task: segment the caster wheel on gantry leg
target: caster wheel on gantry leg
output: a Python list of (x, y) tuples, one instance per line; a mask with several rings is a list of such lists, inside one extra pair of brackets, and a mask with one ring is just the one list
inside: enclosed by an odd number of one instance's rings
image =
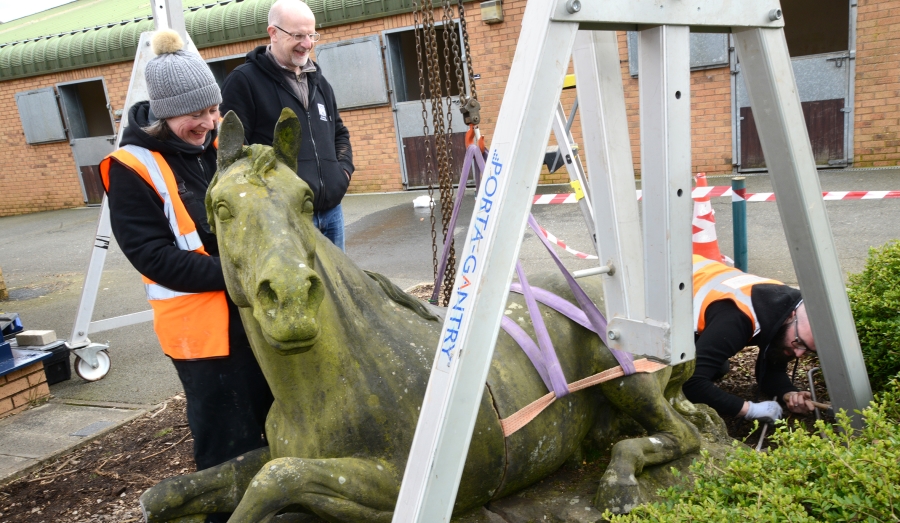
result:
[(105, 377), (110, 370), (111, 360), (106, 350), (96, 352), (98, 363), (97, 369), (93, 367), (80, 357), (76, 356), (74, 366), (76, 374), (85, 381), (97, 381)]

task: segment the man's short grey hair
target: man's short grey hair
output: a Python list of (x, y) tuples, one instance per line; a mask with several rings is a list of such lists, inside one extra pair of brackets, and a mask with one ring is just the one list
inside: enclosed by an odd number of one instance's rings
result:
[(272, 4), (268, 13), (268, 25), (270, 26), (283, 25), (282, 20), (282, 15), (285, 9), (298, 9), (307, 11), (311, 14), (313, 13), (306, 3), (300, 0), (278, 0)]

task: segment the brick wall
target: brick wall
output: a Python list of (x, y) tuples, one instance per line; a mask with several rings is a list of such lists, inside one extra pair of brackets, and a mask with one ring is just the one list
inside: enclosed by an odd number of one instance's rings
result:
[[(490, 139), (494, 130), (506, 84), (506, 77), (511, 65), (525, 4), (524, 0), (504, 2), (503, 9), (505, 21), (501, 24), (488, 25), (481, 22), (479, 5), (476, 1), (466, 6), (467, 25), (474, 72), (482, 77), (476, 84), (481, 105), (481, 131)], [(390, 106), (350, 110), (341, 113), (344, 122), (350, 130), (356, 168), (349, 192), (368, 192), (397, 191), (403, 189), (401, 163), (396, 141), (394, 119)], [(321, 30), (328, 41), (340, 41), (393, 29), (410, 27), (415, 24), (412, 13), (351, 24)]]
[[(27, 146), (15, 104), (15, 93), (54, 85), (59, 82), (104, 77), (113, 109), (123, 107), (132, 63), (123, 63), (0, 83), (0, 141), (8, 158), (16, 159), (15, 168), (0, 170), (0, 186), (5, 197), (0, 216), (84, 205), (70, 146), (65, 142)], [(862, 0), (858, 6), (854, 153), (856, 166), (897, 165), (900, 160), (900, 74), (895, 66), (900, 56), (900, 0)], [(474, 71), (482, 76), (477, 83), (482, 109), (482, 133), (491, 141), (524, 12), (525, 0), (506, 0), (503, 5), (505, 22), (492, 25), (481, 23), (478, 2), (466, 4)], [(691, 72), (692, 127), (692, 171), (720, 174), (732, 172), (730, 70), (723, 68)], [(398, 191), (403, 189), (399, 154), (397, 150), (393, 115), (389, 106), (344, 111), (342, 115), (351, 132), (356, 168), (350, 192)], [(325, 41), (338, 41), (414, 25), (412, 13), (322, 29)], [(620, 55), (635, 170), (639, 172), (638, 80), (629, 76), (625, 36), (620, 34)], [(267, 40), (263, 39), (200, 50), (206, 59), (242, 54)], [(551, 175), (544, 170), (540, 183), (557, 183), (569, 181), (562, 169)], [(576, 92), (568, 89), (562, 96), (565, 111), (570, 109)], [(577, 144), (582, 142), (578, 119), (572, 129)]]
[(730, 68), (721, 68), (695, 71), (691, 72), (691, 96), (692, 172), (705, 172), (709, 175), (733, 173), (732, 145), (731, 82)]
[(897, 66), (900, 55), (900, 0), (861, 0), (858, 6), (856, 75), (854, 123), (854, 166), (895, 166), (900, 162), (900, 136), (897, 131), (900, 126), (900, 73)]
[[(731, 95), (730, 72), (728, 67), (691, 71), (691, 90), (692, 172), (705, 172), (709, 175), (732, 173), (732, 160)], [(632, 155), (636, 174), (640, 172), (639, 80), (630, 76), (629, 69), (626, 36), (623, 31), (619, 35), (620, 61), (624, 87), (632, 150)]]
[(0, 377), (0, 419), (24, 410), (32, 403), (48, 397), (50, 392), (46, 379), (42, 362), (38, 362)]
[[(113, 110), (123, 108), (133, 62), (123, 63), (3, 82), (0, 86), (0, 142), (21, 161), (18, 169), (0, 171), (0, 183), (3, 187), (6, 205), (0, 208), (0, 216), (72, 207), (83, 205), (83, 197), (70, 147), (67, 142), (33, 145), (25, 144), (24, 134), (15, 103), (15, 93), (50, 86), (66, 81), (103, 77), (106, 81), (109, 99)], [(476, 70), (482, 77), (477, 86), (482, 108), (482, 130), (490, 139), (495, 125), (524, 10), (525, 0), (504, 2), (505, 23), (489, 26), (482, 23), (477, 1), (466, 5), (471, 49)], [(403, 190), (402, 175), (393, 116), (390, 106), (342, 111), (342, 116), (351, 133), (356, 170), (349, 192), (378, 192)], [(322, 29), (324, 39), (331, 42), (380, 33), (385, 30), (412, 26), (414, 22), (412, 13)], [(206, 60), (245, 53), (259, 45), (267, 43), (267, 38), (200, 50)], [(562, 181), (567, 178), (562, 172), (549, 176), (544, 181)], [(574, 98), (570, 94), (568, 107)]]
[(0, 207), (0, 216), (23, 214), (33, 212), (82, 206), (84, 199), (70, 146), (67, 141), (33, 145), (27, 144), (15, 100), (15, 93), (54, 86), (58, 83), (102, 77), (105, 81), (111, 105), (115, 109), (122, 108), (131, 74), (132, 62), (127, 62), (101, 67), (94, 67), (54, 74), (13, 80), (0, 83), (0, 143), (8, 166), (0, 171), (0, 187), (2, 187), (3, 201)]

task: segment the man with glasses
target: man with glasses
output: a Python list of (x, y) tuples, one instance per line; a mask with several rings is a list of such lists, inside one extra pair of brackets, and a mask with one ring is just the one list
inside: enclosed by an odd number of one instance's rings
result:
[(696, 357), (695, 373), (683, 386), (684, 395), (693, 403), (705, 403), (713, 408), (723, 417), (741, 416), (747, 419), (774, 421), (782, 416), (782, 408), (777, 400), (752, 402), (721, 390), (715, 384), (730, 368), (729, 359), (747, 346), (757, 345), (760, 349), (756, 364), (756, 379), (763, 397), (780, 399), (792, 413), (804, 414), (813, 411), (810, 391), (799, 392), (786, 373), (789, 361), (817, 352), (805, 306), (799, 291), (778, 281), (751, 275), (717, 262), (693, 255), (693, 299)]
[(349, 134), (338, 112), (333, 90), (309, 55), (320, 36), (315, 30), (315, 17), (307, 4), (299, 0), (278, 0), (271, 6), (268, 16), (269, 45), (260, 46), (247, 54), (246, 62), (236, 68), (226, 79), (223, 90), (222, 115), (233, 109), (242, 122), (247, 143), (272, 145), (274, 128), (283, 108), (289, 107), (297, 114), (302, 126), (302, 142), (298, 157), (297, 173), (310, 187), (314, 194), (314, 225), (339, 248), (344, 249), (344, 223), (340, 202), (348, 188), (354, 169)]

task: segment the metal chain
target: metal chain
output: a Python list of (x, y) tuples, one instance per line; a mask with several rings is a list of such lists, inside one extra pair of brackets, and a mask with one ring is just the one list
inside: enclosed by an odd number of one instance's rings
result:
[[(422, 7), (421, 12), (423, 31), (423, 45), (425, 56), (425, 70), (427, 74), (427, 86), (430, 96), (432, 119), (432, 125), (437, 167), (437, 174), (441, 197), (442, 223), (442, 239), (446, 238), (448, 222), (444, 214), (444, 207), (447, 200), (445, 196), (444, 181), (449, 175), (449, 168), (444, 140), (445, 132), (440, 73), (440, 57), (437, 45), (437, 38), (434, 23), (434, 9), (433, 0), (422, 0)], [(432, 231), (433, 239), (433, 259), (436, 268), (438, 263), (437, 252), (436, 229), (433, 225)], [(431, 142), (426, 138), (427, 155), (431, 154)], [(445, 295), (441, 301), (442, 305), (446, 306), (450, 295)], [(434, 210), (432, 205), (432, 223), (434, 224)], [(423, 89), (422, 97), (424, 105), (425, 92)], [(435, 182), (431, 175), (430, 186)], [(437, 275), (435, 269), (435, 280)]]
[[(448, 305), (456, 270), (455, 249), (449, 223), (452, 218), (454, 177), (451, 171), (452, 155), (452, 106), (451, 49), (453, 55), (460, 106), (466, 123), (477, 123), (480, 119), (471, 62), (462, 1), (459, 0), (459, 11), (469, 76), (470, 96), (467, 96), (461, 62), (459, 37), (453, 16), (454, 10), (451, 0), (413, 0), (417, 61), (422, 108), (423, 134), (425, 139), (426, 173), (431, 204), (432, 246), (435, 280), (438, 267), (436, 220), (434, 209), (434, 178), (436, 173), (441, 202), (442, 231), (445, 242), (449, 236), (450, 246), (444, 277), (439, 294), (443, 294), (441, 301), (444, 306)], [(443, 83), (441, 77), (441, 57), (438, 48), (434, 11), (436, 2), (440, 2), (443, 8), (442, 20), (443, 54)], [(434, 157), (433, 164), (426, 105), (426, 86), (431, 104)], [(448, 99), (446, 111), (443, 102), (444, 96)]]
[[(449, 221), (452, 211), (452, 186), (448, 189), (448, 182), (451, 178), (446, 124), (443, 102), (444, 95), (441, 77), (440, 55), (434, 21), (434, 0), (427, 0), (429, 9), (426, 14), (429, 22), (425, 40), (428, 57), (427, 64), (428, 79), (431, 97), (432, 122), (437, 160), (438, 176), (441, 198), (442, 222), (442, 239), (446, 240), (448, 232)], [(448, 256), (447, 263), (448, 268), (455, 264), (455, 253), (451, 252)], [(449, 302), (449, 293), (444, 293), (441, 303), (446, 307)], [(444, 283), (448, 281), (445, 271)]]
[(425, 24), (424, 1), (420, 4), (413, 0), (414, 25), (415, 29), (417, 62), (419, 76), (418, 77), (420, 91), (421, 111), (423, 123), (423, 136), (425, 140), (426, 170), (426, 179), (428, 183), (428, 192), (430, 204), (430, 215), (433, 261), (433, 278), (437, 279), (438, 263), (436, 225), (434, 210), (434, 188), (431, 150), (427, 117), (427, 109), (425, 101), (425, 85), (422, 55), (423, 50), (422, 41), (426, 32), (424, 26), (420, 26), (420, 14), (422, 18), (422, 24)]
[[(466, 98), (466, 88), (462, 72), (459, 41), (459, 37), (456, 29), (456, 25), (451, 18), (450, 23), (453, 24), (451, 33), (452, 49), (454, 61), (460, 107), (464, 106)], [(445, 12), (448, 10), (452, 12), (451, 0), (443, 0)]]
[(466, 97), (460, 88), (460, 110), (464, 118), (465, 124), (480, 125), (480, 104), (477, 98), (477, 93), (468, 37), (463, 0), (458, 0), (458, 4), (460, 23), (462, 30), (465, 53), (465, 57), (468, 73), (470, 92)]
[[(456, 26), (453, 20), (453, 7), (448, 0), (443, 0), (443, 26), (445, 86), (447, 98), (447, 132), (444, 136), (444, 146), (446, 151), (447, 161), (446, 177), (441, 179), (442, 213), (445, 225), (444, 230), (445, 242), (450, 235), (450, 247), (443, 284), (445, 299), (449, 299), (455, 279), (455, 247), (453, 237), (454, 230), (447, 230), (452, 217), (454, 203), (453, 184), (456, 173), (450, 173), (450, 167), (452, 163), (452, 109), (451, 64), (450, 51), (455, 48), (458, 52), (458, 44), (453, 46), (449, 40), (457, 41), (456, 34)], [(458, 67), (456, 71), (457, 75), (461, 72)]]
[(471, 57), (471, 53), (467, 30), (463, 0), (458, 0), (458, 4), (460, 23), (462, 30), (463, 40), (465, 52), (465, 59), (467, 66), (471, 98), (476, 100), (478, 99), (475, 81), (475, 77)]

